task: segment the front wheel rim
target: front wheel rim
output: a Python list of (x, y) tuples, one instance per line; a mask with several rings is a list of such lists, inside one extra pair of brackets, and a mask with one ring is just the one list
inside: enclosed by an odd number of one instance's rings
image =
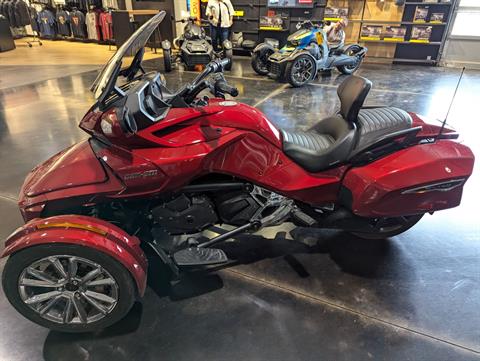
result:
[(103, 319), (113, 311), (118, 303), (119, 293), (119, 288), (117, 283), (110, 273), (96, 263), (87, 259), (70, 255), (56, 255), (43, 258), (32, 263), (23, 270), (18, 280), (18, 286), (19, 294), (24, 304), (42, 318), (52, 322), (69, 325), (74, 324), (89, 324)]
[(314, 65), (312, 60), (308, 58), (301, 58), (294, 62), (292, 69), (292, 77), (295, 82), (300, 83), (304, 83), (308, 81), (312, 78), (313, 71), (314, 69)]

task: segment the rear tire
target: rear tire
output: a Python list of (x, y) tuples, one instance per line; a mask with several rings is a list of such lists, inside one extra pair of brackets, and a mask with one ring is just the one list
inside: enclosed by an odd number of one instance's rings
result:
[[(351, 75), (356, 71), (357, 71), (361, 64), (363, 60), (363, 58), (359, 58), (356, 63), (355, 65), (351, 66), (342, 65), (337, 67), (338, 71), (346, 75)], [(345, 53), (345, 54), (351, 56), (355, 56), (360, 50), (361, 52), (361, 47), (358, 45), (353, 45), (349, 47)]]
[[(125, 267), (111, 257), (103, 253), (87, 247), (57, 243), (30, 247), (15, 253), (9, 257), (4, 269), (2, 277), (3, 289), (8, 300), (22, 315), (33, 322), (50, 329), (61, 332), (77, 333), (98, 331), (114, 324), (124, 318), (133, 305), (136, 297), (136, 287), (130, 274)], [(59, 293), (59, 288), (48, 285), (39, 287), (28, 285), (21, 285), (20, 282), (33, 281), (42, 282), (40, 278), (27, 271), (40, 262), (48, 262), (43, 259), (77, 259), (76, 278), (80, 285), (76, 290), (69, 289), (70, 282), (61, 287), (65, 290), (79, 295), (74, 302), (66, 296), (62, 296), (50, 306), (49, 310), (41, 313), (42, 309), (57, 296), (48, 298), (40, 302), (26, 303), (33, 298), (28, 298), (24, 301), (25, 297), (36, 296), (51, 292)], [(86, 284), (101, 280), (111, 282), (104, 286), (91, 285), (83, 286), (81, 279), (81, 270), (87, 271), (84, 260), (100, 268), (101, 273)], [(112, 296), (106, 301), (93, 298), (107, 313), (98, 312), (83, 294), (91, 295), (93, 290), (95, 297), (99, 297), (99, 293), (105, 294), (99, 289), (107, 289), (115, 287), (115, 305), (111, 303)], [(61, 279), (57, 270), (56, 276), (52, 274), (52, 270), (48, 267), (41, 271), (40, 277), (47, 274), (50, 279), (54, 278)], [(87, 322), (82, 323), (79, 311), (74, 307), (79, 301), (86, 316)], [(63, 264), (65, 271), (70, 272), (69, 265)], [(55, 315), (63, 320), (53, 320)], [(91, 317), (95, 312), (100, 315)], [(102, 279), (104, 273), (109, 276)], [(28, 275), (28, 279), (24, 278)], [(43, 284), (53, 281), (48, 281)]]
[(163, 50), (164, 62), (165, 72), (171, 72), (172, 70), (172, 63), (171, 54), (171, 50)]
[(387, 222), (391, 224), (390, 225), (382, 227), (375, 231), (369, 232), (349, 232), (352, 234), (360, 238), (372, 240), (377, 239), (384, 239), (392, 237), (400, 234), (406, 231), (411, 228), (420, 221), (424, 214), (420, 215), (416, 215), (403, 217), (393, 218), (384, 219), (383, 222)]
[(316, 77), (317, 71), (315, 62), (310, 55), (302, 54), (304, 55), (300, 55), (292, 61), (288, 61), (285, 72), (285, 79), (294, 87), (299, 87), (303, 86), (311, 81)]
[(268, 70), (268, 58), (273, 54), (273, 50), (266, 50), (262, 53), (258, 52), (253, 53), (251, 61), (251, 64), (254, 71), (258, 74), (263, 76), (268, 75), (269, 71)]

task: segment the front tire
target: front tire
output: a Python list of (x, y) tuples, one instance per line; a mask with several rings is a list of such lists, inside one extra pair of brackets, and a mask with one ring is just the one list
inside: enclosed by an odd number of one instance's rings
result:
[(171, 72), (172, 70), (172, 63), (171, 54), (171, 50), (165, 50), (164, 48), (163, 52), (164, 60), (164, 64), (165, 72)]
[(285, 72), (285, 77), (288, 82), (294, 87), (300, 87), (308, 83), (315, 78), (317, 70), (316, 69), (316, 64), (313, 58), (308, 55), (304, 54), (300, 55), (292, 61), (288, 62)]
[(385, 218), (376, 220), (372, 220), (372, 230), (365, 232), (350, 232), (354, 235), (360, 238), (372, 240), (377, 239), (384, 239), (392, 237), (400, 234), (406, 231), (411, 228), (420, 221), (423, 216), (423, 214), (417, 215), (401, 217), (391, 218)]
[(262, 52), (257, 52), (253, 53), (251, 61), (251, 64), (254, 71), (258, 74), (263, 76), (268, 75), (269, 72), (268, 67), (268, 58), (273, 54), (273, 50), (266, 50)]
[(123, 265), (104, 253), (83, 246), (62, 244), (50, 244), (31, 247), (17, 252), (10, 256), (5, 266), (2, 277), (2, 283), (5, 294), (10, 303), (25, 317), (35, 323), (55, 331), (73, 333), (98, 331), (114, 324), (120, 320), (129, 312), (136, 298), (136, 287), (130, 274)]

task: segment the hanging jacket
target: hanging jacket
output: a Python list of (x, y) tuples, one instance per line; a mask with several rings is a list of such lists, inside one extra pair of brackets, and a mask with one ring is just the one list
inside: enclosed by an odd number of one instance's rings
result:
[(28, 6), (25, 1), (21, 0), (17, 0), (14, 7), (16, 23), (17, 27), (23, 27), (30, 24), (30, 17), (29, 13)]
[(55, 29), (54, 27), (55, 23), (55, 19), (52, 12), (48, 10), (43, 10), (38, 13), (38, 17), (37, 20), (39, 24), (39, 29), (42, 36), (49, 37), (54, 37), (55, 35)]
[(37, 10), (33, 7), (30, 7), (29, 10), (30, 20), (30, 24), (32, 28), (32, 30), (38, 33), (40, 31), (38, 23), (38, 14)]
[(65, 36), (70, 36), (71, 33), (70, 28), (70, 16), (68, 12), (64, 10), (58, 10), (56, 14), (56, 18), (57, 28), (58, 34)]
[(13, 28), (17, 27), (17, 25), (15, 17), (15, 3), (14, 1), (10, 1), (8, 4), (8, 16), (10, 24), (11, 27)]
[(70, 13), (70, 20), (71, 30), (74, 37), (79, 38), (86, 38), (85, 19), (85, 15), (80, 11), (77, 10)]
[(99, 40), (97, 29), (98, 20), (97, 19), (97, 13), (93, 11), (91, 11), (86, 14), (86, 24), (88, 36), (89, 39), (95, 40)]
[(99, 19), (99, 23), (101, 28), (102, 34), (104, 40), (113, 40), (112, 20), (112, 16), (110, 12), (103, 12), (102, 14), (101, 12)]

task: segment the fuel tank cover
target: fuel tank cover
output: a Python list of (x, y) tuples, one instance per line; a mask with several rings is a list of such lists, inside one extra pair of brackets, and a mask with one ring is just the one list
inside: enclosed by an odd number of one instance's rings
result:
[(220, 104), (218, 105), (226, 107), (234, 106), (238, 104), (236, 101), (223, 101), (218, 103)]
[(108, 178), (100, 162), (95, 155), (88, 141), (89, 140), (85, 140), (70, 147), (58, 153), (43, 163), (34, 168), (27, 177), (23, 186), (22, 191), (26, 196), (31, 197), (57, 190), (77, 187), (105, 182)]

